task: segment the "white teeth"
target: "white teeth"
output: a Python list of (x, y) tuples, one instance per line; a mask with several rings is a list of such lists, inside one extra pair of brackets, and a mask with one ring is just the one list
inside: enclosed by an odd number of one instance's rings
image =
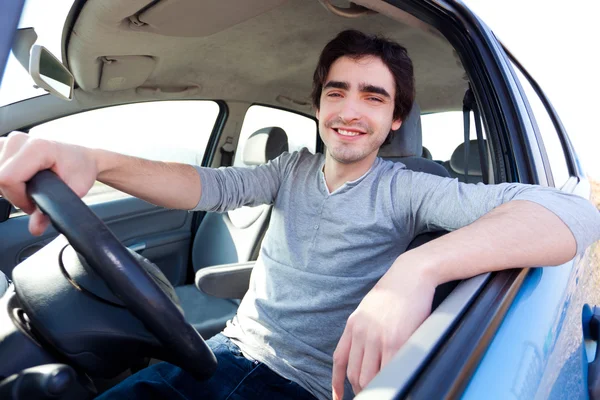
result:
[(341, 130), (343, 129), (338, 129), (337, 132), (342, 135), (345, 136), (356, 136), (360, 135), (360, 132), (351, 131)]

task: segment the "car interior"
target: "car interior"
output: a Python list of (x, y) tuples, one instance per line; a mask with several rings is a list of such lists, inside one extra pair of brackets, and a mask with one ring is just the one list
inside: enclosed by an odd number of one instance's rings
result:
[[(489, 184), (502, 181), (487, 130), (471, 91), (461, 56), (438, 30), (397, 7), (379, 0), (344, 1), (340, 0), (258, 0), (236, 1), (76, 0), (64, 25), (62, 61), (73, 75), (76, 84), (71, 102), (48, 94), (0, 108), (1, 136), (15, 130), (28, 132), (47, 122), (109, 107), (149, 102), (212, 100), (220, 107), (201, 161), (206, 167), (237, 165), (250, 168), (270, 161), (285, 151), (298, 151), (309, 143), (313, 151), (327, 152), (317, 133), (317, 125), (301, 140), (286, 127), (266, 118), (241, 142), (247, 111), (258, 105), (315, 120), (310, 98), (313, 71), (322, 47), (340, 31), (350, 28), (386, 36), (406, 46), (414, 65), (417, 93), (415, 105), (390, 142), (381, 148), (379, 157), (403, 164), (411, 170), (459, 179), (464, 182)], [(0, 392), (3, 380), (27, 368), (62, 360), (90, 379), (80, 385), (99, 392), (158, 359), (181, 361), (169, 356), (168, 348), (131, 315), (106, 287), (87, 280), (80, 270), (90, 270), (53, 228), (39, 239), (26, 236), (26, 217), (14, 210), (9, 219), (0, 224), (0, 234), (7, 238), (0, 268), (15, 284), (0, 286), (6, 293), (0, 302), (7, 314), (1, 326), (17, 326), (0, 332), (0, 338), (12, 338), (11, 354), (0, 339)], [(206, 339), (219, 332), (233, 316), (245, 291), (269, 221), (271, 206), (246, 207), (224, 213), (163, 210), (128, 196), (90, 206), (126, 246), (158, 265), (152, 279), (165, 281), (188, 322)], [(437, 289), (431, 316), (407, 344), (419, 354), (402, 360), (407, 371), (418, 367), (470, 302), (486, 276), (462, 282), (452, 282)], [(452, 112), (459, 115), (459, 123), (447, 128), (458, 133), (458, 141), (449, 143), (449, 158), (430, 151), (439, 137), (424, 129), (421, 120), (429, 115)], [(88, 309), (75, 308), (69, 285), (75, 287)], [(430, 232), (414, 239), (413, 248), (446, 232)], [(106, 131), (119, 131), (120, 120), (103, 121)], [(61, 268), (49, 273), (48, 264), (61, 264)], [(93, 327), (99, 328), (96, 335), (83, 335)], [(62, 296), (47, 293), (60, 287)], [(22, 350), (20, 356), (13, 355), (15, 346)], [(3, 229), (13, 232), (11, 240)], [(200, 113), (191, 120), (202, 120)], [(43, 353), (35, 343), (42, 343)]]

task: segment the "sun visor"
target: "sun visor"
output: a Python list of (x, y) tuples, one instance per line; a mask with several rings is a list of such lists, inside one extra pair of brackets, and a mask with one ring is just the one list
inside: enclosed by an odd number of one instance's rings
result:
[(155, 68), (156, 62), (154, 58), (147, 56), (138, 56), (106, 56), (101, 58), (102, 62), (102, 69), (99, 89), (103, 91), (119, 91), (139, 87), (146, 81)]
[(206, 0), (202, 1), (192, 0), (163, 0), (135, 16), (130, 17), (130, 29), (151, 32), (167, 36), (190, 37), (204, 37), (221, 31), (227, 28), (238, 24), (285, 3), (288, 0)]

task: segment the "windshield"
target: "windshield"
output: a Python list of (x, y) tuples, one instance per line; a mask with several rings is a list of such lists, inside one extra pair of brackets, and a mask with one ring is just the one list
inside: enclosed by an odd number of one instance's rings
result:
[[(33, 27), (39, 36), (35, 44), (44, 46), (60, 60), (62, 60), (61, 42), (63, 25), (74, 0), (27, 0), (24, 7), (18, 27), (20, 28)], [(28, 73), (10, 52), (0, 88), (0, 107), (9, 104), (30, 98), (46, 94), (45, 90), (34, 87), (34, 83)]]

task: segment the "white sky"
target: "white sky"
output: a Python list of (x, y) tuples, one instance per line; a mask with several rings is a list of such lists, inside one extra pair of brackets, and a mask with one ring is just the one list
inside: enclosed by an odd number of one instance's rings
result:
[[(466, 4), (485, 21), (534, 77), (544, 90), (557, 110), (579, 155), (588, 175), (600, 180), (600, 159), (597, 155), (600, 132), (595, 120), (600, 104), (597, 97), (600, 92), (600, 63), (596, 55), (597, 42), (600, 37), (596, 22), (597, 15), (600, 15), (600, 3), (596, 0), (574, 0), (568, 3), (551, 0), (506, 0), (492, 2), (488, 0), (465, 0)], [(64, 21), (73, 0), (58, 0), (50, 2), (46, 0), (28, 0), (20, 26), (35, 26), (39, 39), (37, 43), (45, 46), (60, 58), (60, 43), (62, 24), (41, 23), (34, 17), (43, 17), (45, 22)], [(42, 89), (33, 89), (31, 79), (22, 67), (10, 55), (5, 75), (12, 79), (4, 79), (0, 92), (0, 105), (7, 104), (25, 97), (43, 94)], [(31, 7), (45, 12), (26, 12)]]
[(596, 0), (574, 0), (567, 2), (555, 0), (504, 0), (500, 1), (480, 0), (465, 0), (466, 4), (487, 23), (499, 38), (538, 82), (556, 109), (566, 129), (588, 175), (600, 180), (600, 130), (596, 118), (600, 112), (600, 102), (598, 98), (600, 91), (600, 62), (598, 57), (599, 27), (597, 19), (600, 14), (600, 3)]

